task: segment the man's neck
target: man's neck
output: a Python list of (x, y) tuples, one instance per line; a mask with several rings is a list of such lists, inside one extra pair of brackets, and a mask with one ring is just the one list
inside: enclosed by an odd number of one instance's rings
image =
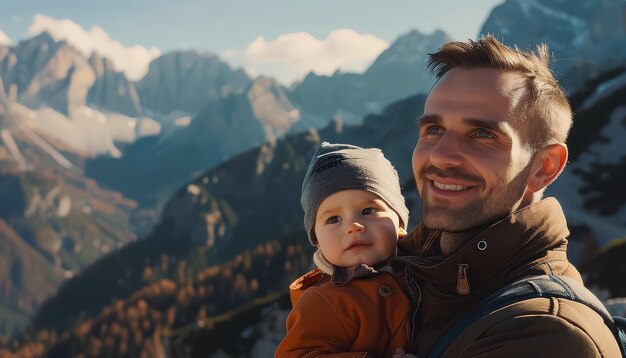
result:
[(460, 232), (450, 232), (442, 231), (440, 239), (440, 248), (444, 256), (448, 255), (455, 251), (459, 248), (465, 243), (473, 238), (482, 231), (482, 228), (477, 228), (466, 231)]

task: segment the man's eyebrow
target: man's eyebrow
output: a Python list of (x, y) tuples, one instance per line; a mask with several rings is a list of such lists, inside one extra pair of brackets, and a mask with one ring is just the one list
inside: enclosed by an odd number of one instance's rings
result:
[(481, 119), (473, 118), (467, 118), (463, 120), (468, 126), (490, 130), (493, 132), (498, 133), (503, 137), (501, 138), (507, 138), (507, 141), (512, 141), (513, 136), (511, 130), (511, 126), (505, 121), (489, 121)]
[(427, 115), (423, 115), (417, 119), (417, 123), (419, 127), (423, 126), (427, 124), (436, 124), (440, 123), (441, 119), (441, 116), (434, 114), (425, 114)]
[[(492, 121), (476, 118), (463, 118), (463, 124), (469, 127), (474, 127), (487, 129), (496, 132), (501, 133), (510, 138), (510, 131), (506, 122), (504, 121)], [(441, 116), (436, 114), (427, 114), (418, 118), (418, 127), (422, 127), (426, 125), (433, 124), (440, 124), (443, 120)]]
[(474, 127), (478, 127), (487, 129), (500, 132), (507, 132), (504, 130), (505, 124), (506, 123), (502, 122), (498, 121), (498, 122), (482, 120), (483, 119), (471, 118), (467, 118), (463, 120), (466, 124)]

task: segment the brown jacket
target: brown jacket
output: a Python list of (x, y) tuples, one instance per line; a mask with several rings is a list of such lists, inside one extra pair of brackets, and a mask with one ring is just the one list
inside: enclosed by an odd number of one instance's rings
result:
[[(400, 242), (401, 254), (414, 255), (392, 259), (392, 265), (405, 265), (418, 281), (423, 296), (414, 323), (414, 352), (425, 358), (440, 337), (455, 321), (473, 308), (484, 298), (506, 284), (529, 275), (553, 274), (568, 276), (582, 283), (581, 274), (567, 261), (566, 252), (568, 229), (561, 207), (555, 198), (549, 198), (520, 210), (486, 229), (448, 256), (432, 253), (437, 246), (440, 233), (421, 226)], [(448, 347), (441, 357), (620, 357), (619, 349), (613, 335), (603, 322), (601, 317), (585, 305), (564, 299), (552, 298), (538, 298), (513, 304), (486, 316), (473, 323)]]
[(409, 320), (410, 302), (401, 285), (403, 278), (384, 271), (376, 272), (366, 266), (357, 266), (339, 270), (335, 269), (332, 279), (318, 269), (309, 272), (292, 283), (290, 290), (293, 308), (287, 319), (287, 334), (275, 352), (275, 357), (285, 358), (292, 357), (335, 357), (339, 358), (368, 357), (390, 357), (399, 346), (407, 351), (411, 325)]

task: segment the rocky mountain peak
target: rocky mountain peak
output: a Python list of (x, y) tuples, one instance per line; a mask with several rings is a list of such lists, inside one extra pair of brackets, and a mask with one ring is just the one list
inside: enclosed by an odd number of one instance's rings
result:
[(22, 41), (5, 53), (0, 62), (0, 76), (3, 80), (5, 92), (10, 93), (10, 97), (30, 107), (35, 108), (47, 105), (64, 114), (68, 114), (75, 108), (85, 105), (87, 92), (95, 80), (94, 72), (86, 59), (79, 52), (64, 41), (55, 41), (46, 31), (30, 39)]
[(248, 97), (255, 117), (263, 123), (268, 139), (275, 140), (275, 135), (282, 133), (289, 129), (293, 123), (300, 120), (300, 113), (298, 109), (294, 107), (287, 97), (285, 89), (273, 79), (269, 78), (260, 78), (255, 80), (248, 91)]
[(420, 59), (424, 57), (425, 51), (430, 51), (433, 46), (436, 48), (446, 42), (451, 41), (451, 38), (444, 31), (437, 29), (431, 35), (424, 34), (415, 29), (397, 38), (392, 44), (379, 58), (380, 59), (384, 58), (386, 53), (392, 53), (398, 55), (402, 54), (407, 55), (412, 54), (410, 55), (416, 54), (420, 56)]
[(88, 61), (95, 74), (96, 79), (93, 85), (89, 90), (87, 97), (87, 103), (92, 106), (105, 109), (109, 111), (121, 113), (133, 117), (138, 116), (142, 111), (141, 102), (134, 83), (130, 82), (126, 77), (123, 72), (118, 72), (111, 61), (97, 53), (93, 52), (89, 58)]
[(91, 65), (94, 70), (97, 77), (101, 77), (106, 71), (117, 72), (112, 62), (108, 58), (101, 56), (98, 52), (93, 52), (90, 56), (88, 60), (89, 64)]
[[(626, 59), (626, 49), (623, 45), (626, 41), (626, 3), (622, 0), (609, 0), (597, 1), (587, 0), (572, 2), (560, 0), (508, 0), (494, 8), (481, 30), (482, 34), (491, 33), (511, 46), (517, 46), (522, 49), (533, 48), (540, 43), (547, 43), (557, 59), (552, 68), (558, 76), (566, 76), (573, 71), (592, 71), (577, 77), (588, 78), (613, 67)], [(566, 83), (569, 90), (573, 90), (582, 84), (582, 80), (574, 83)], [(581, 66), (590, 64), (585, 70)]]
[(193, 51), (178, 51), (162, 55), (151, 63), (147, 74), (137, 85), (144, 109), (165, 115), (177, 110), (183, 111), (187, 113), (195, 113), (199, 110), (211, 99), (221, 98), (227, 94), (241, 92), (252, 80), (241, 70), (232, 70), (229, 65), (221, 61), (217, 56), (210, 54), (203, 54)]
[(318, 76), (311, 73), (299, 84), (293, 87), (289, 97), (303, 109), (310, 113), (316, 113), (332, 119), (337, 116), (362, 118), (365, 114), (379, 112), (392, 102), (411, 95), (428, 91), (434, 80), (426, 70), (427, 54), (436, 51), (441, 45), (450, 40), (449, 36), (442, 31), (438, 30), (429, 35), (423, 34), (416, 30), (412, 30), (398, 38), (388, 49), (383, 52), (363, 74), (343, 73), (336, 73), (331, 76)]
[(390, 66), (425, 66), (427, 59), (427, 54), (435, 51), (443, 44), (452, 40), (451, 37), (441, 30), (435, 30), (431, 35), (423, 34), (416, 30), (413, 30), (401, 36), (386, 50), (379, 56), (366, 73), (376, 74), (388, 71)]

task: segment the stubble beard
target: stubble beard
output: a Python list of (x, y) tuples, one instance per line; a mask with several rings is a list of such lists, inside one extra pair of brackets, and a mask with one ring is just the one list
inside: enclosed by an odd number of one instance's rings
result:
[(453, 233), (466, 231), (492, 224), (510, 215), (513, 211), (517, 210), (525, 192), (527, 176), (530, 168), (525, 168), (506, 185), (503, 178), (497, 179), (500, 184), (459, 208), (453, 208), (447, 200), (425, 198), (424, 188), (430, 183), (423, 183), (419, 191), (422, 201), (422, 224), (431, 229), (437, 229)]

